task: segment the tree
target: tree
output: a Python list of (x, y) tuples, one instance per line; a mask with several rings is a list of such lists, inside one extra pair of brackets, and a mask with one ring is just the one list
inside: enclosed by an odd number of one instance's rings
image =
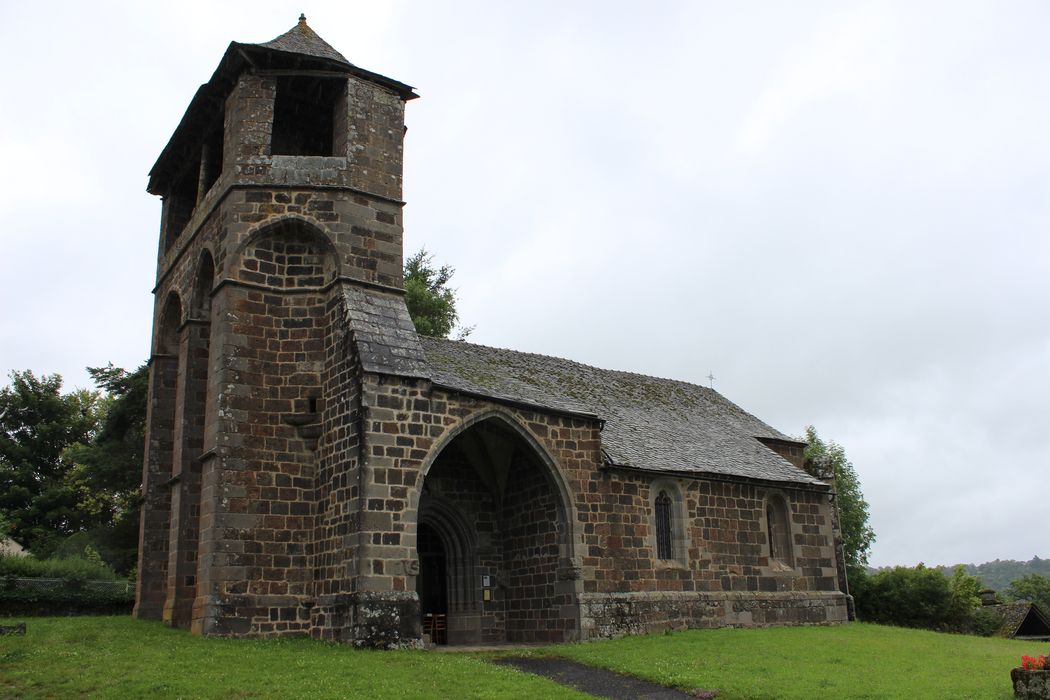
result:
[(981, 602), (978, 593), (983, 587), (981, 582), (978, 578), (967, 573), (964, 565), (958, 565), (954, 567), (952, 576), (949, 580), (950, 594), (947, 621), (950, 627), (957, 631), (967, 631), (972, 625), (974, 613), (980, 606)]
[[(408, 310), (418, 334), (434, 337), (447, 338), (455, 327), (459, 319), (456, 309), (457, 301), (455, 291), (447, 286), (455, 272), (453, 267), (446, 265), (435, 267), (433, 263), (433, 256), (422, 247), (419, 252), (406, 259), (404, 263), (404, 275), (405, 299)], [(456, 339), (463, 339), (469, 335), (473, 327), (459, 329)]]
[(849, 581), (859, 581), (864, 575), (871, 546), (875, 539), (875, 533), (868, 523), (869, 517), (868, 505), (862, 494), (859, 479), (853, 466), (846, 456), (844, 449), (833, 441), (825, 442), (819, 437), (814, 426), (808, 426), (805, 431), (807, 445), (804, 451), (804, 459), (812, 472), (833, 475), (847, 574)]
[(978, 593), (982, 586), (980, 580), (966, 572), (964, 566), (957, 565), (949, 578), (938, 568), (929, 568), (920, 563), (913, 568), (899, 566), (880, 570), (869, 576), (861, 578), (855, 592), (858, 614), (862, 620), (883, 624), (967, 633), (989, 633), (994, 620), (983, 618), (979, 613), (981, 609)]
[(28, 371), (10, 373), (11, 384), (0, 391), (0, 513), (10, 524), (10, 537), (38, 556), (46, 557), (69, 535), (82, 528), (86, 516), (79, 510), (75, 491), (65, 479), (72, 465), (62, 454), (67, 446), (75, 442), (90, 440), (98, 426), (100, 404), (97, 392), (80, 390), (61, 395), (62, 377), (56, 374), (38, 377)]
[(1046, 613), (1050, 615), (1050, 578), (1037, 574), (1028, 574), (1010, 583), (1005, 592), (1007, 598), (1014, 601), (1025, 600), (1038, 604)]
[(148, 396), (148, 366), (144, 364), (132, 372), (111, 365), (88, 369), (97, 386), (106, 393), (104, 398), (105, 412), (99, 429), (89, 442), (73, 444), (66, 452), (66, 457), (73, 465), (67, 476), (67, 481), (75, 491), (79, 508), (91, 518), (90, 542), (108, 564), (119, 572), (131, 571), (135, 564), (138, 537), (139, 497), (143, 459), (145, 427)]
[(967, 573), (962, 565), (956, 567), (951, 578), (946, 578), (937, 568), (928, 568), (920, 563), (915, 568), (899, 567), (881, 570), (863, 579), (857, 598), (858, 615), (865, 621), (878, 623), (943, 631), (970, 632), (975, 630), (975, 614), (980, 605), (977, 593), (981, 586), (980, 581)]

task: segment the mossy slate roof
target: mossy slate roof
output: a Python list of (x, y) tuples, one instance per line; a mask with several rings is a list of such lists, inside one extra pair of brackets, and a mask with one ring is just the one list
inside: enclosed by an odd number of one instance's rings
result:
[(429, 379), (430, 374), (418, 336), (402, 297), (362, 287), (347, 285), (344, 289), (344, 307), (346, 311), (346, 323), (350, 332), (363, 369), (368, 372)]
[(1040, 638), (1050, 637), (1050, 617), (1046, 616), (1038, 606), (1028, 601), (1015, 602), (1000, 604), (983, 608), (1001, 617), (1001, 626), (997, 634), (1006, 637), (1024, 637), (1028, 636)]
[(312, 56), (337, 61), (348, 65), (352, 65), (343, 55), (319, 36), (307, 25), (305, 16), (301, 15), (298, 24), (288, 31), (268, 42), (256, 44), (261, 47), (291, 53)]
[(684, 382), (598, 368), (564, 359), (449, 340), (420, 337), (433, 384), (449, 389), (511, 403), (603, 420), (602, 447), (610, 464), (648, 471), (723, 476), (819, 486), (827, 486), (762, 444), (758, 438), (796, 441), (749, 414), (712, 389)]

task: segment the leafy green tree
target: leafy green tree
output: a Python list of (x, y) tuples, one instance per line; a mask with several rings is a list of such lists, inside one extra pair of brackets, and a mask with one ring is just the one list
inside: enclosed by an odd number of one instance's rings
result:
[(805, 431), (807, 445), (804, 451), (804, 460), (811, 472), (833, 475), (847, 574), (852, 586), (853, 582), (859, 583), (864, 576), (870, 550), (876, 534), (869, 524), (869, 507), (861, 491), (860, 481), (852, 464), (847, 458), (844, 449), (834, 441), (824, 442), (813, 426), (808, 426)]
[(980, 601), (977, 593), (982, 587), (979, 579), (966, 573), (964, 566), (956, 566), (951, 577), (947, 577), (937, 568), (929, 568), (921, 563), (913, 568), (899, 566), (880, 570), (869, 576), (861, 578), (855, 593), (859, 617), (864, 621), (901, 626), (924, 628), (939, 631), (966, 632), (987, 631), (981, 628), (976, 614), (980, 609)]
[(93, 519), (89, 540), (108, 564), (118, 571), (126, 572), (135, 566), (140, 503), (139, 499), (148, 395), (148, 366), (144, 364), (132, 372), (111, 365), (88, 369), (96, 384), (104, 393), (105, 413), (99, 429), (90, 441), (71, 445), (64, 455), (73, 465), (67, 476), (67, 482), (77, 494), (79, 508)]
[(914, 568), (902, 567), (881, 570), (863, 580), (863, 586), (856, 596), (859, 617), (864, 621), (901, 626), (934, 629), (943, 629), (949, 617), (951, 605), (951, 594), (949, 582), (939, 571), (920, 564)]
[[(457, 300), (455, 290), (447, 286), (456, 270), (447, 264), (435, 268), (432, 255), (424, 248), (404, 261), (404, 275), (405, 299), (408, 310), (418, 334), (434, 337), (446, 338), (451, 334), (459, 319), (456, 309)], [(469, 335), (474, 327), (460, 328), (456, 339), (463, 339)]]
[(79, 508), (76, 493), (65, 478), (72, 465), (62, 454), (67, 446), (75, 442), (90, 440), (98, 427), (100, 403), (97, 392), (81, 390), (62, 395), (62, 376), (55, 374), (38, 377), (28, 371), (10, 373), (11, 384), (0, 391), (0, 512), (10, 525), (9, 536), (38, 556), (46, 557), (68, 536), (84, 527), (86, 517)]
[(1010, 583), (1004, 593), (1007, 598), (1014, 601), (1025, 600), (1037, 603), (1046, 613), (1050, 615), (1050, 578), (1037, 574), (1028, 574)]
[(950, 627), (958, 631), (968, 630), (971, 626), (974, 613), (981, 605), (978, 593), (984, 587), (978, 578), (967, 573), (964, 565), (958, 565), (954, 567), (952, 576), (949, 580), (949, 590), (950, 594), (947, 621)]

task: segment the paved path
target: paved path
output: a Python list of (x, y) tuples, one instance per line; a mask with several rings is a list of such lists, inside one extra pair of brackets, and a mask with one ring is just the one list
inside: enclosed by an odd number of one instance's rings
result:
[(693, 700), (697, 697), (713, 697), (713, 695), (692, 695), (632, 677), (562, 659), (534, 657), (506, 657), (494, 660), (494, 663), (513, 667), (523, 671), (543, 676), (562, 684), (601, 698), (610, 698), (618, 700)]

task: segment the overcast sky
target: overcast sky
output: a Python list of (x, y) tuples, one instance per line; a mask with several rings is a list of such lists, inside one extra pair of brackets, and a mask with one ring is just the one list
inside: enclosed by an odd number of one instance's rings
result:
[(405, 251), (426, 247), (455, 268), (462, 319), (477, 326), (472, 341), (575, 359), (593, 365), (706, 383), (772, 425), (796, 436), (809, 424), (844, 446), (860, 477), (878, 539), (870, 562), (877, 565), (1050, 558), (1046, 526), (1050, 440), (1050, 3), (1042, 2), (536, 2), (502, 3), (256, 2), (246, 3), (3, 2), (0, 6), (0, 299), (0, 371), (61, 372), (68, 386), (91, 387), (85, 365), (138, 366), (148, 353), (160, 202), (145, 192), (146, 176), (198, 87), (210, 77), (229, 41), (264, 42), (293, 27), (301, 10), (317, 32), (355, 64), (416, 86), (422, 98), (407, 105)]

